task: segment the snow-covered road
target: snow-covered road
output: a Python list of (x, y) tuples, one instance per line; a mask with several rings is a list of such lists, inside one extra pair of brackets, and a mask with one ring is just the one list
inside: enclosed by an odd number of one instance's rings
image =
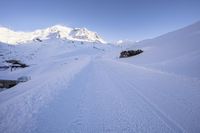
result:
[[(65, 92), (64, 89), (61, 96), (46, 108), (41, 112), (38, 125), (36, 127), (36, 132), (105, 132), (171, 132), (180, 132), (184, 130), (165, 116), (157, 109), (144, 97), (140, 94), (135, 86), (124, 80), (128, 77), (122, 78), (117, 69), (113, 69), (113, 65), (117, 64), (110, 64), (104, 61), (93, 61), (75, 80)], [(77, 80), (80, 81), (77, 85)], [(54, 117), (52, 120), (52, 115)], [(50, 124), (47, 126), (46, 124)]]
[[(109, 132), (118, 133), (125, 132), (129, 133), (136, 132), (196, 132), (200, 131), (199, 122), (200, 118), (198, 114), (200, 112), (199, 107), (196, 101), (200, 101), (197, 82), (191, 81), (193, 79), (186, 79), (177, 76), (159, 72), (126, 63), (111, 60), (91, 58), (89, 63), (67, 84), (61, 83), (62, 79), (58, 79), (54, 84), (63, 88), (54, 98), (51, 102), (42, 107), (37, 113), (32, 116), (27, 123), (18, 127), (20, 131), (45, 133), (46, 132), (92, 132)], [(185, 97), (180, 97), (183, 92)], [(29, 112), (21, 112), (25, 114)], [(160, 83), (160, 82), (162, 82), (162, 87)]]

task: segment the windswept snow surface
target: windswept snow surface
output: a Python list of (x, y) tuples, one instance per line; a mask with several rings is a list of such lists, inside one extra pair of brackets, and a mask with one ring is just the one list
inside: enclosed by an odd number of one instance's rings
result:
[[(185, 60), (184, 64), (191, 63), (192, 67), (200, 57), (198, 41), (187, 41), (191, 44), (181, 44), (177, 39), (177, 44), (164, 35), (162, 38), (166, 37), (165, 41), (174, 42), (166, 46), (156, 37), (148, 46), (146, 42), (140, 43), (139, 47), (145, 51), (140, 55), (125, 59), (118, 59), (121, 48), (113, 45), (107, 45), (88, 43), (83, 45), (79, 42), (71, 43), (63, 40), (57, 39), (46, 40), (42, 42), (13, 46), (4, 44), (0, 44), (0, 51), (4, 56), (0, 58), (0, 63), (4, 64), (3, 60), (17, 58), (30, 65), (30, 67), (23, 69), (19, 69), (12, 72), (8, 70), (4, 71), (0, 71), (0, 78), (15, 79), (23, 75), (32, 77), (30, 81), (20, 84), (10, 89), (0, 92), (0, 133), (19, 133), (23, 132), (28, 133), (93, 133), (131, 133), (135, 132), (148, 133), (180, 133), (184, 132), (193, 133), (200, 133), (200, 80), (197, 69), (192, 70), (198, 74), (192, 76), (190, 68), (182, 68), (189, 72), (178, 71), (179, 67), (169, 70), (167, 65), (163, 70), (161, 66), (163, 61), (169, 60), (168, 64), (175, 65), (176, 60)], [(165, 54), (164, 49), (170, 50), (170, 47), (175, 50), (171, 54)], [(198, 40), (199, 36), (194, 35), (193, 40)], [(192, 34), (194, 30), (187, 34), (183, 39)], [(177, 36), (183, 32), (176, 32)], [(195, 54), (195, 60), (188, 60), (193, 59)], [(180, 55), (186, 52), (186, 55)]]

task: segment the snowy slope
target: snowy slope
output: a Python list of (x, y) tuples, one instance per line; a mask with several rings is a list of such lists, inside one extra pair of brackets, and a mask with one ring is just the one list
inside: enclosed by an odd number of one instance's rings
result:
[(37, 30), (33, 32), (16, 32), (4, 27), (0, 27), (0, 42), (11, 44), (15, 44), (26, 43), (31, 42), (37, 39), (43, 40), (48, 39), (49, 39), (52, 34), (56, 34), (56, 37), (61, 39), (77, 41), (83, 41), (92, 42), (105, 43), (105, 42), (97, 33), (87, 30), (89, 29), (83, 28), (71, 28), (59, 25), (56, 25), (45, 29)]
[[(21, 83), (14, 87), (0, 92), (0, 133), (22, 133), (20, 132), (32, 133), (59, 132), (76, 133), (131, 133), (136, 132), (147, 133), (181, 133), (183, 132), (196, 133), (200, 132), (200, 114), (200, 93), (199, 89), (200, 85), (200, 78), (197, 69), (193, 69), (196, 73), (196, 78), (190, 75), (192, 65), (198, 65), (195, 61), (200, 60), (198, 40), (199, 22), (183, 29), (173, 32), (167, 34), (154, 39), (141, 42), (131, 48), (140, 48), (144, 49), (144, 53), (134, 57), (123, 59), (118, 58), (121, 48), (114, 45), (108, 45), (96, 44), (88, 42), (83, 45), (79, 42), (72, 42), (55, 38), (48, 39), (41, 42), (33, 42), (29, 44), (13, 45), (0, 44), (0, 54), (4, 54), (0, 58), (1, 63), (7, 59), (19, 59), (31, 66), (24, 69), (19, 69), (12, 72), (8, 70), (4, 71), (0, 71), (0, 79), (15, 79), (21, 76), (30, 76), (31, 80), (25, 83)], [(184, 61), (185, 64), (190, 64), (188, 68), (184, 67), (180, 68), (177, 61)], [(164, 70), (161, 65), (164, 61), (168, 61)], [(183, 68), (187, 73), (179, 72)], [(170, 55), (164, 50), (172, 51)], [(169, 65), (176, 66), (171, 70)]]
[(145, 40), (135, 44), (130, 49), (136, 48), (140, 48), (144, 50), (145, 51), (142, 55), (135, 59), (126, 59), (135, 64), (142, 65), (164, 71), (177, 74), (200, 78), (200, 70), (199, 72), (200, 64), (200, 59), (199, 61), (200, 55), (200, 22), (196, 23), (181, 29), (168, 33), (153, 39)]

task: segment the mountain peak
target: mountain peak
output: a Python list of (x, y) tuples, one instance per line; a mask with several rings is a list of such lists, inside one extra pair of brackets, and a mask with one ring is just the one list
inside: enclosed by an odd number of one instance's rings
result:
[(14, 45), (21, 43), (25, 43), (33, 41), (37, 38), (42, 39), (40, 40), (50, 39), (55, 36), (56, 33), (56, 38), (61, 38), (59, 39), (78, 41), (88, 42), (92, 42), (107, 43), (95, 32), (93, 32), (89, 30), (86, 28), (72, 28), (61, 25), (54, 25), (54, 26), (44, 29), (39, 29), (32, 32), (17, 32), (4, 27), (0, 27), (0, 34), (1, 34), (0, 38), (0, 42), (11, 44), (15, 44)]

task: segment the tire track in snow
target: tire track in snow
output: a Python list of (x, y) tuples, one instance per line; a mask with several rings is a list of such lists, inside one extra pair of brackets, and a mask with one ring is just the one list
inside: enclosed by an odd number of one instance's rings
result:
[[(171, 74), (155, 71), (154, 70), (138, 66), (132, 64), (109, 60), (109, 61), (106, 62), (114, 63), (115, 65), (120, 67), (113, 67), (120, 72), (121, 72), (121, 75), (125, 77), (129, 76), (129, 78), (125, 81), (129, 81), (129, 83), (134, 83), (138, 89), (136, 89), (159, 108), (157, 109), (161, 109), (164, 114), (169, 118), (173, 119), (173, 120), (179, 127), (183, 129), (183, 131), (192, 132), (196, 133), (200, 131), (199, 123), (200, 121), (200, 117), (199, 113), (200, 111), (200, 107), (197, 101), (199, 101), (200, 99), (199, 95), (200, 97), (199, 88), (200, 82), (191, 78), (187, 78), (183, 76)], [(119, 70), (122, 66), (124, 69), (123, 73)]]
[(174, 121), (175, 120), (173, 120), (166, 116), (166, 114), (165, 114), (159, 109), (143, 95), (137, 90), (140, 90), (140, 87), (136, 86), (133, 81), (131, 82), (127, 81), (123, 81), (123, 79), (119, 82), (124, 82), (122, 83), (127, 84), (125, 85), (129, 88), (135, 89), (131, 91), (136, 92), (137, 95), (143, 99), (152, 110), (152, 112), (162, 120), (164, 121), (169, 128), (173, 129), (176, 133), (180, 133), (185, 132), (183, 128), (177, 125)]
[[(104, 66), (102, 62), (98, 63), (97, 64), (95, 60), (91, 69), (89, 79), (83, 86), (84, 90), (79, 107), (79, 110), (76, 117), (69, 127), (70, 130), (68, 132), (117, 132), (121, 133), (122, 132), (128, 132), (126, 133), (133, 132), (174, 132), (152, 112), (149, 106), (140, 96), (133, 93), (131, 95), (124, 93), (123, 86), (127, 87), (127, 84), (121, 84), (117, 74), (116, 79), (112, 79), (113, 77), (109, 72), (105, 70)], [(134, 101), (130, 101), (131, 98)]]
[[(113, 75), (114, 75), (115, 79), (114, 77), (113, 81), (114, 79), (117, 84), (119, 82), (119, 78), (121, 83), (123, 82), (124, 86), (129, 87), (131, 91), (136, 93), (137, 95), (143, 99), (152, 110), (152, 113), (153, 111), (155, 115), (165, 122), (168, 127), (172, 129), (176, 132), (181, 132), (179, 133), (186, 132), (185, 130), (172, 119), (169, 117), (163, 112), (153, 103), (139, 91), (140, 89), (140, 87), (136, 85), (134, 79), (130, 79), (127, 77), (126, 79), (126, 73), (121, 73), (118, 71), (110, 67), (110, 69), (108, 68), (109, 66), (108, 64), (107, 67), (104, 67), (105, 70), (108, 74)], [(116, 62), (113, 61), (117, 66), (118, 62)], [(106, 63), (109, 61), (105, 61)], [(123, 78), (124, 76), (125, 78), (125, 79)], [(101, 64), (103, 64), (102, 62)], [(118, 76), (118, 80), (117, 78)], [(113, 71), (110, 71), (111, 70)]]

